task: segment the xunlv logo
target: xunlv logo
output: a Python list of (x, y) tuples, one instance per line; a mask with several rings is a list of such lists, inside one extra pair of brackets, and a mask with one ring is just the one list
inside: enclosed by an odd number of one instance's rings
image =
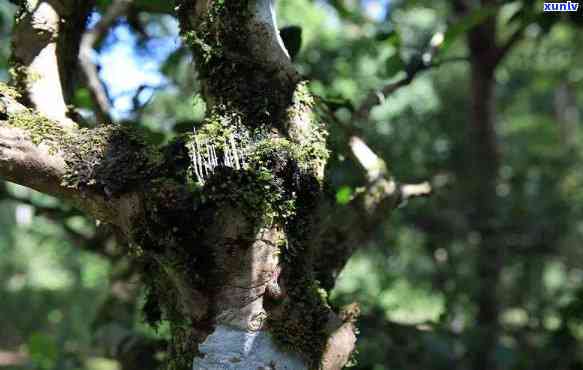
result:
[(544, 5), (544, 12), (575, 12), (577, 11), (579, 7), (579, 3), (574, 3), (570, 1), (566, 1), (568, 2), (545, 2)]

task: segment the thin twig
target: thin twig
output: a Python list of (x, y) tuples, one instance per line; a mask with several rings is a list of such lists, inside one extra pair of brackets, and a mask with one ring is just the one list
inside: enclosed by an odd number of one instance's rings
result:
[(517, 29), (515, 31), (508, 39), (504, 44), (497, 49), (496, 56), (495, 60), (496, 64), (500, 63), (503, 59), (514, 46), (517, 43), (523, 38), (526, 29), (529, 24), (523, 24)]
[(420, 73), (431, 69), (440, 67), (445, 64), (459, 62), (468, 62), (468, 57), (454, 57), (427, 63), (421, 63), (419, 67), (411, 71), (404, 77), (394, 82), (388, 84), (379, 89), (371, 90), (353, 115), (353, 122), (364, 122), (368, 121), (371, 112), (374, 107), (384, 102), (387, 97), (393, 94), (401, 88), (410, 84)]
[(405, 184), (400, 186), (401, 198), (403, 201), (413, 198), (418, 197), (429, 196), (432, 192), (431, 186), (429, 182), (424, 182), (419, 184)]
[(109, 7), (103, 16), (92, 29), (86, 31), (81, 40), (79, 56), (80, 65), (85, 77), (87, 86), (90, 92), (93, 101), (95, 105), (97, 121), (102, 124), (112, 123), (111, 110), (111, 102), (105, 86), (99, 77), (98, 70), (93, 58), (96, 53), (95, 48), (107, 34), (110, 28), (114, 25), (118, 18), (126, 14), (134, 0), (115, 0)]

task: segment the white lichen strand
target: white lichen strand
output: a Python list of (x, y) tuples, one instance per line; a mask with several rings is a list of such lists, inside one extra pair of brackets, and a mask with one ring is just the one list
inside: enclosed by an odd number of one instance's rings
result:
[(219, 325), (211, 335), (200, 345), (199, 351), (204, 355), (193, 360), (193, 370), (238, 370), (263, 369), (294, 370), (307, 370), (308, 368), (304, 361), (296, 355), (288, 352), (283, 352), (277, 347), (270, 334), (264, 331), (251, 332), (238, 329), (227, 326)]
[(222, 148), (221, 155), (217, 154), (217, 149), (215, 144), (207, 139), (200, 140), (197, 136), (196, 129), (193, 129), (193, 139), (189, 145), (191, 164), (192, 162), (192, 169), (199, 183), (204, 186), (206, 179), (214, 173), (217, 167), (223, 166), (239, 170), (247, 167), (245, 158), (247, 156), (245, 148), (238, 147), (238, 145), (233, 134), (229, 134)]

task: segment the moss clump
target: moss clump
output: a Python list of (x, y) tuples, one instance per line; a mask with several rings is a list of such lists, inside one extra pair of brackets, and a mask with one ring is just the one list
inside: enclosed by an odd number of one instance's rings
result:
[[(296, 213), (295, 201), (303, 185), (302, 178), (309, 177), (312, 172), (312, 166), (314, 155), (312, 146), (294, 143), (284, 138), (274, 137), (264, 132), (255, 130), (253, 134), (244, 134), (244, 130), (232, 132), (236, 126), (229, 127), (221, 126), (212, 122), (194, 135), (199, 142), (205, 142), (215, 145), (217, 157), (222, 158), (231, 138), (236, 141), (241, 153), (245, 159), (241, 161), (240, 170), (234, 170), (235, 165), (227, 166), (223, 163), (217, 167), (202, 190), (201, 196), (204, 202), (223, 203), (231, 205), (236, 205), (252, 218), (261, 214), (264, 218), (263, 223), (270, 225), (274, 224), (285, 225)], [(208, 156), (208, 152), (204, 151), (199, 156)], [(258, 141), (252, 140), (254, 136)], [(197, 180), (192, 178), (193, 183)]]
[(241, 117), (236, 113), (232, 113), (218, 112), (223, 109), (219, 107), (212, 110), (204, 120), (200, 129), (195, 130), (193, 134), (185, 135), (190, 150), (192, 148), (192, 144), (196, 141), (201, 144), (205, 143), (213, 147), (221, 153), (224, 153), (227, 148), (231, 149), (233, 142), (239, 149), (248, 146), (251, 142), (251, 136), (260, 137), (265, 136), (263, 132), (259, 130), (255, 130), (251, 135), (242, 123)]
[(20, 101), (29, 99), (24, 97), (23, 94), (25, 95), (30, 85), (36, 82), (42, 78), (38, 73), (34, 73), (30, 71), (28, 67), (24, 66), (21, 61), (14, 57), (10, 61), (11, 66), (9, 70), (10, 80), (18, 94), (15, 98)]
[(0, 82), (0, 95), (8, 96), (9, 97), (15, 99), (21, 98), (21, 94), (14, 88), (4, 83)]
[[(249, 11), (249, 1), (214, 1), (205, 15), (199, 19), (195, 31), (192, 27), (183, 29), (182, 34), (186, 44), (191, 45), (209, 105), (223, 112), (238, 112), (244, 125), (255, 128), (262, 127), (278, 127), (292, 98), (294, 85), (292, 80), (286, 81), (279, 76), (281, 71), (274, 70), (273, 66), (264, 64), (250, 53), (250, 32), (248, 26), (251, 15)], [(182, 5), (182, 26), (190, 25), (187, 6)], [(256, 32), (268, 32), (265, 30)]]
[[(135, 244), (132, 248), (133, 254), (144, 262), (144, 279), (149, 292), (144, 310), (148, 323), (156, 328), (161, 320), (166, 320), (170, 323), (171, 339), (169, 350), (169, 357), (166, 370), (185, 370), (191, 368), (193, 353), (197, 346), (212, 330), (208, 322), (210, 315), (207, 301), (193, 301), (197, 313), (185, 312), (185, 300), (196, 300), (194, 292), (201, 292), (201, 297), (212, 297), (212, 272), (215, 267), (212, 256), (202, 244), (204, 231), (213, 219), (214, 209), (198, 202), (199, 190), (192, 191), (185, 183), (185, 179), (173, 179), (166, 177), (159, 177), (147, 182), (148, 192), (144, 194), (144, 213), (136, 216), (131, 238)], [(178, 282), (184, 289), (177, 286)]]
[(118, 125), (111, 125), (90, 130), (81, 128), (75, 135), (71, 135), (63, 144), (66, 155), (65, 159), (68, 169), (63, 181), (68, 187), (81, 189), (88, 188), (99, 191), (110, 197), (119, 195), (126, 191), (135, 190), (143, 181), (157, 176), (161, 171), (164, 160), (162, 154), (154, 147), (146, 143), (143, 137), (135, 128)]
[(109, 196), (117, 196), (128, 190), (140, 190), (135, 187), (144, 181), (165, 174), (164, 165), (165, 159), (160, 151), (155, 147), (147, 144), (143, 136), (133, 127), (114, 125), (94, 129), (68, 130), (64, 129), (56, 122), (29, 110), (8, 116), (8, 124), (22, 129), (28, 134), (31, 140), (35, 145), (46, 144), (52, 153), (62, 149), (67, 169), (63, 179), (63, 184), (71, 188), (95, 190)]
[(45, 117), (28, 110), (10, 115), (8, 121), (9, 125), (20, 128), (26, 131), (32, 142), (36, 145), (43, 143), (49, 145), (50, 149), (54, 151), (65, 141), (70, 134), (62, 128), (55, 122)]
[(300, 354), (308, 363), (311, 369), (318, 369), (320, 360), (325, 348), (328, 336), (326, 329), (331, 310), (327, 303), (327, 297), (325, 291), (319, 287), (317, 281), (305, 277), (294, 281), (294, 285), (288, 289), (288, 298), (280, 309), (286, 313), (285, 317), (270, 316), (268, 324), (276, 342), (283, 349)]
[[(191, 46), (197, 59), (197, 63), (202, 67), (201, 73), (211, 72), (208, 69), (214, 62), (223, 57), (226, 48), (233, 48), (236, 50), (244, 50), (248, 36), (245, 28), (246, 20), (249, 16), (248, 7), (248, 0), (236, 1), (226, 1), (222, 0), (212, 2), (205, 15), (200, 19), (195, 32), (192, 28), (182, 30), (182, 36), (186, 44)], [(188, 4), (180, 4), (178, 9), (182, 25), (190, 25), (189, 17), (195, 12), (189, 8)], [(229, 19), (229, 22), (222, 22), (222, 19)]]

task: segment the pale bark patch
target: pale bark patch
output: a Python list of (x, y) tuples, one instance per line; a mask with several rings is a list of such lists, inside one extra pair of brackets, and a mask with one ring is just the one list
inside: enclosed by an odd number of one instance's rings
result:
[(199, 347), (199, 351), (204, 355), (193, 360), (193, 370), (308, 370), (306, 364), (297, 356), (291, 353), (280, 351), (269, 334), (263, 331), (255, 332), (250, 332), (226, 326), (220, 325)]

